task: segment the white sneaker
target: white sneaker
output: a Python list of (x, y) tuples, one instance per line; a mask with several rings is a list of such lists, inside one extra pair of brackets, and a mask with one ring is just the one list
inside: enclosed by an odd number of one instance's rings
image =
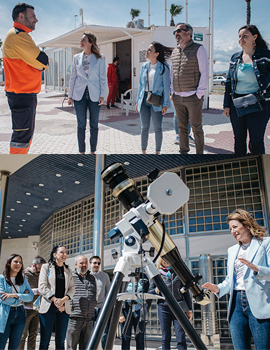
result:
[(179, 145), (180, 144), (180, 140), (178, 135), (177, 135), (175, 140), (174, 143), (175, 144)]

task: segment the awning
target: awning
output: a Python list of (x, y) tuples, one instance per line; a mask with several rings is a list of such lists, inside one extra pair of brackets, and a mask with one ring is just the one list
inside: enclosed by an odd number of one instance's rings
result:
[(91, 32), (97, 37), (97, 41), (98, 45), (104, 44), (115, 41), (126, 40), (132, 37), (136, 40), (136, 36), (146, 33), (150, 33), (151, 29), (145, 28), (141, 29), (137, 28), (111, 27), (107, 26), (89, 25), (85, 25), (73, 30), (53, 39), (39, 44), (38, 46), (45, 48), (46, 47), (68, 48), (75, 47), (79, 47), (79, 43), (82, 36), (84, 32)]

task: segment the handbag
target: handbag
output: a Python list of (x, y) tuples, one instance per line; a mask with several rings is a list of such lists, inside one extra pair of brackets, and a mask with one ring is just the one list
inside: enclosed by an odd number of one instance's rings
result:
[(163, 97), (152, 93), (151, 91), (148, 91), (147, 95), (146, 102), (155, 106), (161, 106)]
[[(162, 103), (163, 97), (164, 96), (160, 96), (152, 93), (151, 91), (148, 91), (147, 95), (146, 102), (152, 105), (160, 107)], [(149, 86), (148, 69), (147, 71), (147, 76), (148, 90), (149, 90)]]
[(238, 117), (263, 110), (263, 109), (259, 100), (256, 94), (249, 94), (244, 96), (231, 99), (233, 100), (233, 104), (236, 110)]

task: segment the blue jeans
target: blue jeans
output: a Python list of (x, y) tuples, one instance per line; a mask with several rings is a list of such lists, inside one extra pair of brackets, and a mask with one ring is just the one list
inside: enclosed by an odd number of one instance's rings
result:
[(58, 350), (64, 350), (65, 346), (64, 345), (66, 334), (69, 319), (69, 315), (65, 312), (60, 312), (56, 306), (52, 303), (49, 309), (46, 313), (40, 315), (40, 345), (39, 350), (47, 350), (49, 347), (50, 340), (53, 329), (55, 323), (55, 348)]
[(89, 94), (88, 89), (86, 89), (83, 96), (81, 100), (79, 101), (74, 100), (74, 105), (77, 118), (77, 134), (79, 150), (80, 153), (85, 153), (85, 134), (87, 118), (87, 107), (89, 110), (90, 136), (90, 148), (91, 152), (95, 152), (96, 150), (98, 135), (98, 125), (100, 109), (101, 106), (98, 105), (98, 102), (93, 102), (90, 98)]
[(8, 339), (9, 339), (9, 344), (8, 349), (11, 350), (15, 350), (19, 349), (20, 344), (22, 335), (25, 327), (26, 321), (26, 312), (24, 306), (21, 306), (17, 307), (10, 307), (10, 310), (7, 322), (4, 333), (0, 333), (0, 349), (2, 350), (4, 349)]
[(230, 118), (234, 134), (235, 142), (234, 148), (235, 154), (243, 156), (247, 154), (247, 132), (249, 132), (250, 143), (249, 147), (252, 154), (265, 154), (264, 137), (265, 132), (266, 128), (270, 115), (270, 102), (261, 101), (263, 111), (256, 112), (242, 116), (243, 117), (238, 117), (236, 110), (231, 102), (230, 109)]
[[(134, 329), (136, 345), (136, 349), (139, 350), (144, 350), (144, 332), (136, 332), (137, 330), (137, 326), (139, 322), (140, 317), (138, 313), (133, 312), (130, 323), (125, 335), (122, 333), (122, 350), (130, 350), (130, 344), (131, 338), (132, 328)], [(125, 323), (120, 323), (121, 328), (122, 332), (123, 330)], [(127, 318), (128, 314), (126, 311), (123, 311), (125, 318)]]
[(234, 347), (235, 350), (251, 350), (251, 337), (253, 336), (255, 346), (256, 350), (265, 350), (270, 349), (270, 318), (268, 319), (260, 320), (254, 317), (250, 309), (246, 294), (244, 291), (234, 291), (232, 303), (231, 313), (229, 321), (231, 335)]
[(187, 346), (185, 338), (185, 333), (182, 327), (167, 304), (164, 305), (164, 303), (159, 303), (158, 306), (158, 315), (162, 333), (162, 350), (170, 350), (171, 334), (171, 323), (173, 322), (175, 333), (175, 334), (177, 341), (177, 349), (180, 350), (186, 350)]
[[(174, 126), (174, 128), (177, 136), (178, 135), (179, 137), (178, 122), (176, 115), (174, 110), (173, 120)], [(190, 120), (188, 126), (188, 132), (190, 136), (191, 131), (191, 127)]]
[(156, 152), (159, 152), (161, 150), (162, 138), (162, 121), (163, 117), (161, 111), (155, 112), (152, 105), (146, 102), (147, 93), (145, 93), (143, 101), (141, 107), (140, 111), (141, 127), (141, 148), (144, 152), (145, 151), (147, 147), (148, 141), (150, 122), (150, 118), (152, 117), (153, 127), (154, 125), (155, 136)]

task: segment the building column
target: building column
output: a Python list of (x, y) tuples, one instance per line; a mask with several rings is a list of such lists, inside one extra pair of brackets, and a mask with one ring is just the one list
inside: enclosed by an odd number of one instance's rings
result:
[(94, 214), (94, 218), (93, 241), (93, 255), (101, 257), (101, 270), (103, 269), (104, 259), (104, 222), (105, 200), (105, 185), (101, 177), (101, 172), (105, 167), (106, 155), (102, 154), (98, 154), (96, 157), (95, 181), (95, 195)]
[(1, 253), (2, 242), (4, 226), (5, 215), (6, 205), (7, 195), (9, 180), (10, 172), (1, 170), (0, 173), (0, 193), (1, 207), (0, 226), (0, 255)]

